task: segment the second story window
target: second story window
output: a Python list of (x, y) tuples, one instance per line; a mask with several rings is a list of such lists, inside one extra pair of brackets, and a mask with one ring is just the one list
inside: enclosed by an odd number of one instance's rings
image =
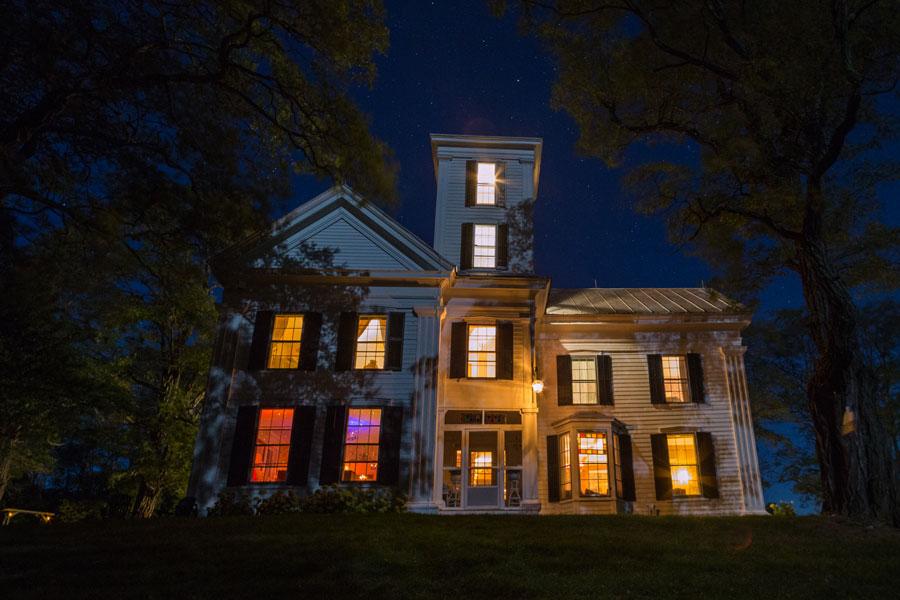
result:
[(478, 268), (496, 268), (497, 235), (497, 227), (494, 225), (484, 225), (474, 224), (473, 249), (473, 267)]
[(303, 315), (278, 314), (274, 316), (268, 357), (267, 368), (272, 369), (294, 369), (298, 368), (300, 357), (301, 336), (303, 325)]
[(354, 369), (383, 369), (385, 365), (385, 349), (387, 318), (383, 315), (360, 315), (358, 323), (356, 349), (354, 361)]
[(586, 357), (582, 358), (572, 357), (572, 404), (597, 404), (597, 392), (596, 365), (594, 357)]
[(481, 205), (492, 205), (496, 204), (495, 191), (496, 193), (496, 167), (494, 163), (485, 163), (479, 162), (477, 165), (477, 185), (476, 204)]
[(468, 325), (467, 376), (471, 378), (495, 378), (497, 374), (497, 328), (493, 325)]
[(687, 366), (685, 356), (671, 356), (667, 355), (662, 357), (663, 380), (666, 402), (675, 403), (682, 403), (690, 401), (689, 385), (689, 379)]

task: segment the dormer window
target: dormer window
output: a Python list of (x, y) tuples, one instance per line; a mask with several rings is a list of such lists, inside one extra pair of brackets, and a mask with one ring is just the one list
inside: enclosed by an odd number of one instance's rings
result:
[(473, 255), (473, 268), (496, 268), (497, 244), (497, 225), (488, 225), (474, 224)]
[(477, 185), (476, 204), (481, 205), (496, 205), (496, 167), (495, 163), (487, 163), (479, 162), (477, 165)]

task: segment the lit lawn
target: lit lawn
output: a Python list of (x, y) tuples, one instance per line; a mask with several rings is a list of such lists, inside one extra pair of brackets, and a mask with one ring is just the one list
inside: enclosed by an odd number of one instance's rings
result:
[(596, 517), (433, 517), (408, 515), (312, 515), (194, 520), (162, 519), (145, 522), (107, 522), (87, 525), (13, 526), (0, 529), (0, 597), (84, 598), (231, 598), (554, 598), (638, 597), (655, 598), (900, 598), (900, 532), (841, 525), (820, 519)]

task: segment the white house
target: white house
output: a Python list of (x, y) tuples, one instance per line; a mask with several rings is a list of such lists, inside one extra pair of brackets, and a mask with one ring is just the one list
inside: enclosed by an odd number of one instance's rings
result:
[(410, 510), (445, 513), (486, 512), (697, 514), (746, 514), (763, 512), (763, 498), (744, 369), (741, 332), (751, 319), (745, 308), (707, 288), (555, 289), (548, 277), (534, 274), (531, 208), (537, 197), (542, 145), (540, 138), (431, 135), (437, 194), (434, 248), (346, 187), (335, 187), (295, 209), (271, 228), (221, 256), (214, 269), (224, 288), (221, 321), (188, 492), (205, 511), (224, 489), (240, 489), (262, 496), (288, 488), (304, 493), (325, 484), (398, 487), (408, 495)]

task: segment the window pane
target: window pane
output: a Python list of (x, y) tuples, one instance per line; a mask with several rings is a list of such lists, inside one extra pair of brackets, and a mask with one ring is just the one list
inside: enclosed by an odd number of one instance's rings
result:
[(384, 369), (386, 330), (386, 316), (360, 316), (359, 321), (357, 342), (354, 365), (356, 369)]
[(578, 447), (580, 494), (587, 497), (596, 496), (604, 496), (609, 494), (608, 452), (606, 434), (593, 432), (578, 432)]
[(668, 451), (673, 490), (673, 495), (679, 496), (700, 495), (699, 473), (694, 434), (669, 434), (667, 438)]
[(480, 268), (494, 268), (496, 265), (496, 226), (492, 225), (474, 225), (474, 233), (473, 266)]
[(496, 168), (494, 163), (478, 163), (477, 167), (477, 185), (476, 204), (482, 204), (491, 205), (495, 204), (495, 174)]
[(379, 449), (380, 421), (382, 412), (380, 408), (350, 408), (348, 412), (347, 425), (345, 433), (344, 457), (342, 473), (342, 481), (377, 481), (377, 468)]
[(497, 450), (498, 442), (496, 432), (488, 431), (471, 431), (469, 435), (469, 454), (468, 458), (469, 476), (469, 487), (490, 487), (496, 485)]
[(290, 442), (294, 409), (260, 409), (251, 475), (251, 482), (282, 482), (286, 481)]
[(582, 358), (576, 358), (572, 357), (572, 366), (573, 404), (597, 404), (597, 400), (596, 364), (594, 357)]
[(295, 369), (299, 366), (300, 345), (303, 319), (302, 315), (291, 315), (279, 314), (274, 317), (267, 367), (271, 369)]
[(558, 441), (559, 452), (560, 488), (560, 499), (571, 499), (572, 495), (571, 466), (571, 453), (570, 438), (569, 434), (559, 435)]
[(467, 365), (468, 377), (474, 377), (491, 378), (496, 377), (496, 326), (476, 325), (468, 325), (468, 354)]
[(678, 403), (689, 401), (689, 395), (688, 376), (685, 356), (663, 356), (662, 360), (665, 396), (667, 402)]

